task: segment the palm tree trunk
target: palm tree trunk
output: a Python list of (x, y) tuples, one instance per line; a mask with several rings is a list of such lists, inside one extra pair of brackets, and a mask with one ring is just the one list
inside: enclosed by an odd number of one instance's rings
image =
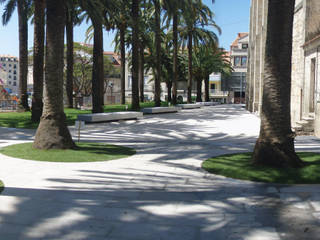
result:
[(73, 142), (65, 121), (66, 119), (63, 109), (63, 83), (64, 51), (64, 38), (65, 16), (64, 0), (47, 0), (47, 19), (46, 42), (46, 61), (44, 87), (44, 107), (43, 112), (39, 126), (37, 130), (33, 146), (34, 148), (43, 149), (67, 149), (75, 147)]
[(192, 90), (192, 56), (192, 44), (193, 46), (192, 39), (192, 33), (193, 32), (189, 31), (188, 38), (188, 74), (187, 91), (187, 101), (188, 103), (192, 103), (192, 96), (191, 98)]
[(198, 102), (202, 102), (202, 80), (203, 79), (199, 78), (197, 80), (197, 94), (196, 101)]
[(132, 3), (132, 56), (132, 110), (138, 110), (140, 109), (139, 98), (139, 85), (138, 80), (139, 62), (139, 25), (138, 27), (139, 21), (139, 6), (140, 0), (133, 0)]
[(42, 98), (43, 96), (43, 86), (44, 64), (44, 20), (45, 0), (35, 0), (34, 3), (35, 10), (34, 11), (34, 46), (33, 69), (33, 87), (32, 110), (32, 114), (31, 118), (32, 122), (39, 122), (42, 114), (43, 106)]
[(177, 104), (177, 87), (178, 69), (178, 30), (177, 28), (178, 24), (178, 20), (177, 11), (175, 11), (175, 13), (173, 17), (173, 71), (172, 90), (172, 104), (175, 105)]
[(292, 32), (294, 8), (294, 1), (287, 1), (269, 0), (268, 5), (268, 13), (267, 36), (266, 43), (263, 88), (263, 96), (261, 114), (261, 121), (260, 134), (255, 146), (253, 156), (253, 160), (255, 164), (267, 165), (275, 167), (302, 167), (303, 163), (295, 153), (294, 144), (294, 135), (291, 130), (290, 106), (291, 74), (292, 38)]
[(94, 36), (93, 59), (92, 82), (92, 101), (93, 105), (92, 112), (95, 113), (101, 113), (104, 111), (103, 108), (104, 102), (103, 104), (104, 80), (104, 75), (103, 52), (103, 33), (102, 29), (103, 29), (101, 20), (97, 19), (93, 20), (92, 20), (94, 28)]
[(140, 92), (140, 102), (144, 102), (144, 48), (143, 44), (140, 43), (139, 54), (139, 80), (140, 88), (139, 86)]
[(158, 107), (161, 105), (160, 95), (161, 93), (160, 85), (161, 81), (161, 35), (160, 30), (161, 32), (160, 25), (160, 4), (159, 0), (154, 0), (155, 12), (155, 20), (156, 34), (155, 38), (156, 50), (156, 67), (155, 86), (155, 91), (154, 95), (155, 101), (155, 106)]
[(122, 26), (120, 28), (120, 39), (121, 57), (121, 104), (125, 104), (125, 80), (126, 62), (125, 44), (125, 28), (126, 27)]
[[(73, 108), (73, 77), (74, 61), (73, 50), (74, 52), (73, 33), (73, 28), (74, 26), (73, 21), (73, 17), (74, 11), (71, 7), (67, 9), (66, 14), (66, 28), (67, 48), (67, 69), (66, 86), (67, 104), (69, 108)], [(72, 4), (72, 2), (69, 3)]]
[(29, 109), (28, 102), (27, 87), (28, 65), (28, 29), (27, 14), (27, 10), (26, 1), (24, 0), (18, 0), (18, 4), (19, 32), (19, 94), (20, 100), (19, 105), (19, 109), (23, 111), (28, 111)]
[(167, 94), (168, 98), (167, 100), (170, 104), (172, 101), (172, 82), (171, 81), (167, 81), (166, 83), (167, 87)]
[(209, 102), (210, 101), (209, 92), (209, 75), (207, 75), (204, 81), (205, 85), (205, 102)]

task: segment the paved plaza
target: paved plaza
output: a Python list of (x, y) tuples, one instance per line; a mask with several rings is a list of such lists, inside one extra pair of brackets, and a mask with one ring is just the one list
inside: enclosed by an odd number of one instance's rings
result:
[[(178, 113), (145, 116), (143, 120), (105, 123), (88, 125), (82, 133), (82, 141), (104, 142), (132, 147), (137, 150), (137, 154), (127, 158), (106, 162), (74, 163), (58, 163), (30, 161), (1, 156), (0, 178), (7, 186), (0, 196), (0, 240), (27, 240), (31, 239), (54, 240), (219, 240), (320, 240), (320, 185), (298, 185), (294, 186), (258, 183), (236, 180), (210, 174), (201, 169), (201, 163), (207, 158), (221, 154), (251, 151), (259, 132), (259, 121), (258, 117), (245, 111), (240, 105), (221, 105), (192, 110), (184, 110)], [(0, 128), (0, 147), (19, 142), (32, 141), (35, 131), (31, 130)], [(297, 137), (296, 148), (300, 151), (320, 151), (320, 140), (313, 137)], [(70, 127), (72, 134), (76, 137), (75, 129)]]

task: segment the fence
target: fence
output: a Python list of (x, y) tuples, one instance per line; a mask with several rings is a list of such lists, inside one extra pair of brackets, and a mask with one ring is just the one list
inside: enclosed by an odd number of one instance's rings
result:
[(17, 108), (17, 101), (15, 100), (0, 100), (0, 110), (16, 110)]

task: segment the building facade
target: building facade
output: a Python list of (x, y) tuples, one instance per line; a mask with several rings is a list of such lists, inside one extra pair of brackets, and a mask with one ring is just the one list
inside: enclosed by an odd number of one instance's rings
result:
[(0, 62), (2, 69), (6, 72), (5, 77), (5, 78), (1, 80), (4, 81), (4, 85), (8, 92), (14, 94), (18, 94), (19, 86), (19, 63), (18, 58), (13, 56), (7, 55), (0, 55)]
[[(291, 117), (292, 125), (296, 130), (310, 133), (314, 131), (316, 136), (320, 136), (320, 74), (319, 70), (320, 58), (320, 1), (316, 0), (296, 0), (293, 27), (292, 72), (291, 99)], [(251, 5), (250, 34), (249, 40), (250, 44), (248, 72), (247, 97), (247, 109), (253, 112), (259, 113), (261, 106), (264, 58), (265, 50), (267, 15), (268, 11), (267, 8), (268, 0), (252, 0)]]
[(233, 103), (245, 103), (246, 84), (247, 66), (248, 55), (249, 41), (249, 33), (238, 33), (236, 38), (230, 47), (230, 58), (231, 64), (234, 70), (231, 76), (223, 79), (223, 84), (222, 89), (229, 92), (228, 102)]

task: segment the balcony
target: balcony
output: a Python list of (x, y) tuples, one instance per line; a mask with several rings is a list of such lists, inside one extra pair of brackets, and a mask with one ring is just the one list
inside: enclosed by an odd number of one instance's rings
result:
[(219, 97), (217, 96), (223, 97), (227, 97), (229, 92), (227, 91), (223, 91), (214, 89), (210, 89), (210, 96), (212, 96)]

